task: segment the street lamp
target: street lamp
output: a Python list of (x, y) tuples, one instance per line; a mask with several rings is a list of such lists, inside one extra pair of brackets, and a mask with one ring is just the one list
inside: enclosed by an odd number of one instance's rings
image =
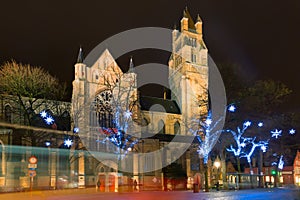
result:
[(214, 162), (214, 165), (217, 169), (217, 176), (216, 181), (217, 179), (216, 185), (218, 191), (219, 183), (219, 169), (221, 165), (221, 163), (219, 157), (217, 157)]

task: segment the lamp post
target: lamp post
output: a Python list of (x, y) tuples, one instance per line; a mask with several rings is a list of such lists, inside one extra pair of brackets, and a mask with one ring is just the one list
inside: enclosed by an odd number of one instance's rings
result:
[(217, 157), (214, 162), (214, 166), (215, 166), (217, 170), (216, 177), (216, 189), (219, 190), (219, 169), (221, 165), (221, 163), (219, 157)]

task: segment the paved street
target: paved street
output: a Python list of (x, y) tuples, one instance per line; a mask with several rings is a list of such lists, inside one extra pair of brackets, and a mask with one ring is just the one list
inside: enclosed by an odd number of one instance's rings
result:
[(201, 192), (199, 193), (194, 193), (190, 191), (162, 192), (145, 192), (123, 193), (104, 193), (98, 192), (94, 189), (90, 188), (88, 189), (73, 189), (67, 190), (45, 191), (24, 192), (18, 193), (12, 193), (0, 194), (0, 199), (3, 200), (68, 200), (97, 200), (101, 199), (108, 200), (188, 200), (205, 200), (209, 199), (224, 200), (239, 200), (243, 199), (252, 200), (270, 200), (274, 199), (295, 200), (300, 200), (300, 189), (289, 189), (285, 188), (267, 189), (250, 190), (230, 191), (212, 191), (208, 193)]

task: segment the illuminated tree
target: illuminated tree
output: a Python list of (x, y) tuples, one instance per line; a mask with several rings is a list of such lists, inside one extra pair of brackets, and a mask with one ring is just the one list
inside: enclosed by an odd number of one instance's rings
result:
[(133, 71), (133, 62), (130, 58), (130, 65), (128, 73), (123, 73), (117, 68), (111, 67), (110, 70), (103, 71), (102, 77), (103, 85), (102, 91), (107, 91), (110, 95), (110, 104), (109, 108), (103, 108), (106, 109), (111, 109), (112, 117), (112, 127), (101, 126), (101, 128), (107, 131), (107, 135), (104, 141), (108, 140), (114, 144), (119, 148), (121, 148), (122, 152), (127, 153), (128, 149), (132, 148), (138, 141), (137, 137), (132, 137), (137, 133), (133, 122), (136, 120), (137, 110), (138, 107), (137, 100), (136, 75)]

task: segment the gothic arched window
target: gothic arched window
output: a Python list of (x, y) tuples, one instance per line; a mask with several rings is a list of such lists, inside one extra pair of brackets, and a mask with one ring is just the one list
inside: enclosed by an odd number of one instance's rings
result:
[(12, 121), (12, 110), (10, 105), (6, 105), (5, 107), (4, 114), (5, 121), (11, 123)]
[(165, 124), (163, 120), (160, 120), (158, 123), (158, 130), (159, 134), (165, 134)]
[(180, 124), (177, 120), (174, 125), (174, 134), (180, 134), (181, 133)]
[(112, 96), (111, 92), (106, 90), (98, 94), (95, 101), (96, 112), (98, 124), (100, 127), (113, 128), (114, 128), (113, 115), (112, 104), (111, 106), (112, 100)]

